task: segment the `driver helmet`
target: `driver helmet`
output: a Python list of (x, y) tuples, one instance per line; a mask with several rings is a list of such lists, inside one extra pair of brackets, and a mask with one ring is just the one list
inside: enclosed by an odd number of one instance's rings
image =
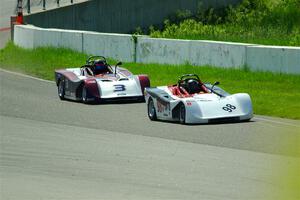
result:
[(193, 94), (201, 92), (201, 88), (199, 82), (197, 80), (191, 79), (189, 80), (188, 80), (186, 85), (187, 89), (186, 87), (188, 93), (191, 94)]
[(109, 70), (107, 65), (105, 61), (101, 60), (96, 60), (94, 63), (94, 74), (96, 75), (104, 73), (107, 73)]

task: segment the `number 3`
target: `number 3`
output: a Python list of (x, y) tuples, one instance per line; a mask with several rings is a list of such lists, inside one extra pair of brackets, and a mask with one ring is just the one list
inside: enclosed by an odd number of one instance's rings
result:
[(126, 90), (125, 85), (117, 84), (119, 85), (113, 85), (115, 88), (113, 92), (125, 91)]

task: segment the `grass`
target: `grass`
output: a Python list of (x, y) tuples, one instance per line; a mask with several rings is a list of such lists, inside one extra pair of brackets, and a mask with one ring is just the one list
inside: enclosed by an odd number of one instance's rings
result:
[[(274, 116), (293, 119), (300, 119), (300, 75), (293, 75), (264, 72), (252, 72), (246, 69), (239, 70), (237, 69), (228, 69), (205, 66), (192, 66), (187, 64), (178, 66), (170, 65), (131, 63), (123, 63), (125, 67), (135, 74), (149, 74), (152, 86), (173, 84), (177, 82), (177, 78), (182, 74), (197, 73), (204, 82), (210, 82), (221, 81), (221, 87), (230, 93), (244, 92), (249, 93), (252, 99), (255, 114)], [(8, 43), (6, 47), (0, 51), (0, 66), (1, 68), (20, 72), (49, 80), (54, 80), (54, 69), (70, 67), (78, 67), (84, 64), (87, 55), (66, 49), (48, 48), (40, 48), (28, 50), (17, 47), (12, 43)], [(116, 61), (110, 60), (113, 65)]]
[(300, 46), (300, 0), (244, 0), (236, 7), (230, 7), (217, 10), (212, 9), (204, 10), (200, 8), (197, 14), (193, 14), (188, 11), (180, 11), (173, 17), (166, 20), (163, 29), (156, 29), (153, 27), (149, 27), (150, 36), (157, 38), (173, 38), (177, 39), (206, 40), (213, 40), (237, 42), (271, 45), (292, 46)]
[(11, 42), (9, 42), (4, 49), (0, 49), (0, 67), (6, 69), (16, 71), (49, 80), (54, 80), (54, 69), (63, 68), (74, 66), (79, 66), (83, 65), (87, 55), (69, 50), (70, 49), (56, 48), (40, 48), (32, 50), (23, 49), (16, 46)]

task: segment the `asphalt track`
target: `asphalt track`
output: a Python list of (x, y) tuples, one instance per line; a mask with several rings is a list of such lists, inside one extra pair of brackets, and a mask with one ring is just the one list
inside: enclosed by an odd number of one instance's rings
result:
[(279, 192), (286, 189), (281, 183), (272, 181), (276, 174), (299, 160), (300, 136), (299, 132), (300, 128), (299, 121), (259, 116), (255, 116), (251, 122), (243, 123), (204, 125), (197, 125), (189, 126), (164, 122), (151, 122), (147, 117), (145, 103), (90, 105), (67, 101), (60, 101), (57, 96), (56, 87), (54, 82), (45, 81), (0, 70), (1, 91), (0, 98), (1, 102), (0, 113), (1, 132), (0, 155), (0, 199), (163, 199), (275, 199)]

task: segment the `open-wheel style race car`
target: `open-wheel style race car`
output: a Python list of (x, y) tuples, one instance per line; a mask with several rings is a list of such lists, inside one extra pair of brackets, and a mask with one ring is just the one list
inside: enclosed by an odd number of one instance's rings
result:
[(253, 117), (253, 113), (251, 99), (249, 95), (245, 93), (232, 94), (232, 95), (226, 92), (218, 86), (219, 82), (215, 82), (214, 84), (204, 84), (196, 74), (188, 74), (180, 77), (176, 85), (168, 86), (163, 86), (145, 89), (145, 96), (148, 108), (148, 117), (152, 120), (178, 121), (183, 124), (221, 123), (226, 122), (248, 121)]
[(150, 87), (150, 81), (147, 75), (134, 75), (126, 69), (119, 67), (122, 63), (120, 62), (114, 66), (110, 66), (107, 62), (106, 58), (102, 56), (93, 56), (88, 58), (85, 65), (79, 68), (71, 68), (55, 70), (55, 78), (58, 89), (58, 95), (61, 100), (68, 99), (78, 101), (82, 101), (83, 103), (96, 102), (100, 102), (112, 100), (129, 100), (144, 101), (144, 90), (146, 87)]

